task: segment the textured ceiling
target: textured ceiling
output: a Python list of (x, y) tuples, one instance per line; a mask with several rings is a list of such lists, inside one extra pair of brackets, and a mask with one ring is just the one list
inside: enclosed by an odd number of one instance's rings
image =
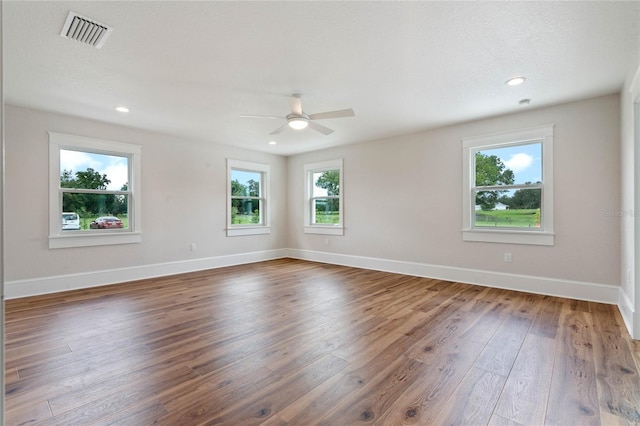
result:
[[(640, 48), (640, 2), (224, 2), (156, 1), (124, 2), (4, 1), (3, 6), (3, 37), (5, 102), (203, 140), (288, 155), (348, 143), (364, 141), (522, 110), (517, 101), (531, 97), (531, 108), (616, 92), (622, 87), (626, 71)], [(310, 129), (300, 131), (288, 130), (277, 136), (268, 135), (284, 121), (239, 117), (244, 114), (285, 116), (289, 111), (288, 94), (302, 93), (305, 113), (354, 108), (356, 117), (324, 120), (320, 123), (336, 131), (327, 137)], [(114, 27), (114, 31), (100, 50), (58, 36), (70, 10)], [(528, 77), (522, 86), (508, 87), (503, 83), (517, 74)], [(114, 110), (115, 105), (127, 105), (132, 111), (125, 115)]]

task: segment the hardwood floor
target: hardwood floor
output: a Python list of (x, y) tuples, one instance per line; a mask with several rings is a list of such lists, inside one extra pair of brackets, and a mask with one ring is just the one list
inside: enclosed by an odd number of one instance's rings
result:
[(208, 424), (245, 425), (340, 425), (363, 424), (390, 425), (501, 425), (640, 424), (639, 343), (631, 341), (614, 306), (288, 259), (284, 259), (85, 290), (6, 301), (6, 421), (8, 425), (185, 425)]

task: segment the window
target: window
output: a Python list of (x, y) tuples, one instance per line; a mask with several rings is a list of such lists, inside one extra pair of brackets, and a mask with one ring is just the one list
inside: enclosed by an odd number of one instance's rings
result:
[(336, 160), (305, 165), (305, 233), (340, 235), (344, 234), (343, 221), (343, 200), (342, 196), (343, 168), (343, 160)]
[(270, 165), (227, 159), (228, 188), (227, 219), (227, 236), (234, 236), (264, 234), (270, 233), (269, 218), (269, 202), (268, 198), (269, 188), (269, 179)]
[(463, 139), (463, 190), (463, 240), (474, 241), (542, 245), (553, 245), (554, 238), (553, 221), (553, 125), (543, 126), (498, 134)]
[(140, 203), (139, 199), (140, 189), (139, 181), (141, 146), (64, 134), (49, 131), (50, 180), (49, 201), (50, 206), (49, 231), (49, 248), (62, 248), (131, 243), (141, 242)]

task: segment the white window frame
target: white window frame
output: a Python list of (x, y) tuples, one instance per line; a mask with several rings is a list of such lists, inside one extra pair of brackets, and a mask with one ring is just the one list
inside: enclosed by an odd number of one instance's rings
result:
[[(270, 191), (270, 165), (245, 161), (231, 159), (227, 159), (227, 220), (226, 233), (228, 237), (237, 236), (270, 234), (271, 230), (270, 221), (270, 201), (269, 197)], [(262, 176), (261, 180), (260, 197), (262, 201), (262, 207), (261, 211), (262, 219), (262, 224), (240, 225), (231, 223), (232, 217), (232, 193), (231, 189), (232, 175), (232, 170), (237, 170), (260, 173)]]
[[(463, 220), (462, 235), (464, 241), (538, 245), (554, 246), (553, 193), (553, 150), (554, 124), (540, 126), (475, 137), (463, 138)], [(475, 213), (475, 195), (473, 186), (475, 178), (475, 152), (482, 150), (492, 149), (535, 142), (542, 142), (542, 185), (535, 185), (542, 190), (541, 205), (541, 228), (529, 229), (481, 228), (472, 226)]]
[[(313, 234), (336, 235), (344, 235), (344, 207), (343, 198), (344, 190), (343, 167), (343, 159), (338, 159), (306, 164), (304, 168), (305, 175), (304, 179), (305, 185), (304, 233)], [(318, 172), (339, 169), (340, 191), (338, 198), (339, 202), (339, 223), (335, 224), (313, 224), (312, 217), (314, 210), (312, 205), (314, 201), (313, 194), (313, 174)]]
[[(138, 145), (54, 132), (48, 132), (49, 138), (49, 249), (137, 243), (142, 242), (141, 199), (141, 157), (142, 147)], [(128, 204), (128, 219), (129, 225), (127, 229), (115, 230), (109, 232), (85, 230), (81, 231), (62, 231), (61, 217), (63, 188), (60, 187), (60, 150), (73, 150), (101, 154), (127, 157), (129, 166), (129, 184), (130, 198)]]

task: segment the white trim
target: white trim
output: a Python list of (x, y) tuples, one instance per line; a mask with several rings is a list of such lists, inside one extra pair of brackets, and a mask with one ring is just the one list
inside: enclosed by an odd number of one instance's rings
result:
[(617, 305), (624, 322), (626, 326), (632, 337), (637, 339), (639, 336), (634, 336), (633, 320), (635, 312), (632, 300), (625, 292), (622, 287), (620, 287), (618, 300)]
[(513, 244), (547, 245), (551, 247), (554, 243), (554, 233), (530, 231), (513, 231), (501, 229), (493, 230), (476, 229), (470, 230), (464, 229), (463, 232), (463, 241), (487, 242)]
[[(226, 233), (227, 237), (252, 235), (271, 234), (270, 219), (270, 176), (271, 166), (268, 164), (257, 163), (227, 158), (227, 218)], [(240, 170), (252, 172), (258, 172), (262, 174), (260, 193), (260, 197), (263, 201), (262, 212), (262, 219), (264, 223), (259, 225), (231, 225), (232, 215), (231, 181), (232, 170)]]
[(11, 299), (94, 287), (112, 284), (125, 283), (131, 281), (198, 271), (276, 259), (286, 257), (286, 249), (271, 250), (206, 258), (163, 263), (81, 273), (40, 278), (9, 281), (5, 283), (6, 298)]
[[(82, 136), (59, 133), (50, 131), (49, 136), (49, 249), (120, 244), (140, 243), (142, 240), (141, 175), (141, 162), (142, 146), (129, 143), (118, 142)], [(129, 228), (126, 230), (110, 232), (84, 230), (80, 232), (62, 232), (60, 214), (62, 210), (60, 194), (60, 149), (80, 149), (84, 151), (102, 154), (127, 154), (129, 160), (129, 188), (131, 196), (128, 208)]]
[(367, 257), (294, 249), (287, 249), (287, 256), (292, 258), (361, 268), (464, 283), (531, 293), (611, 304), (617, 304), (619, 296), (619, 287), (607, 284), (583, 282), (553, 278), (504, 273), (482, 270), (469, 269)]
[(344, 235), (344, 228), (340, 226), (322, 225), (306, 225), (304, 228), (304, 234), (312, 234), (333, 235), (337, 235), (341, 236)]
[[(466, 138), (462, 138), (463, 154), (463, 188), (462, 192), (463, 220), (462, 231), (463, 241), (540, 245), (554, 246), (554, 221), (553, 206), (554, 202), (553, 187), (553, 154), (554, 124), (545, 125)], [(477, 148), (493, 148), (516, 145), (535, 141), (542, 141), (542, 180), (543, 184), (542, 197), (542, 215), (541, 220), (543, 228), (538, 231), (533, 230), (487, 229), (474, 228), (472, 224), (475, 211), (475, 203), (471, 202), (472, 181), (475, 172), (474, 163), (471, 159), (471, 151)]]
[[(304, 180), (305, 184), (304, 205), (304, 234), (344, 235), (344, 207), (343, 200), (344, 184), (343, 167), (344, 163), (343, 159), (337, 159), (319, 162), (304, 164)], [(313, 191), (312, 189), (313, 185), (311, 174), (315, 172), (330, 170), (334, 170), (339, 169), (339, 176), (340, 192), (338, 197), (339, 207), (339, 223), (334, 225), (328, 224), (316, 224), (312, 223), (312, 213), (311, 202)]]
[(49, 236), (49, 249), (97, 246), (138, 243), (142, 242), (142, 234), (138, 232), (125, 232), (114, 230), (105, 230), (107, 231), (99, 235), (94, 234), (88, 235), (84, 235), (79, 233), (75, 233), (64, 236)]
[(635, 74), (631, 84), (630, 85), (628, 91), (633, 94), (640, 93), (640, 67), (638, 67), (638, 69)]
[(40, 278), (9, 281), (5, 283), (6, 299), (12, 299), (113, 284), (125, 284), (132, 281), (251, 263), (284, 258), (291, 258), (422, 277), (479, 285), (489, 287), (617, 305), (629, 330), (629, 320), (634, 314), (631, 300), (622, 292), (620, 287), (614, 285), (487, 271), (367, 257), (296, 249), (277, 249), (271, 250), (157, 264)]
[(228, 237), (233, 236), (260, 235), (265, 234), (270, 234), (271, 230), (271, 227), (265, 226), (244, 226), (246, 227), (241, 227), (227, 228), (226, 231)]

